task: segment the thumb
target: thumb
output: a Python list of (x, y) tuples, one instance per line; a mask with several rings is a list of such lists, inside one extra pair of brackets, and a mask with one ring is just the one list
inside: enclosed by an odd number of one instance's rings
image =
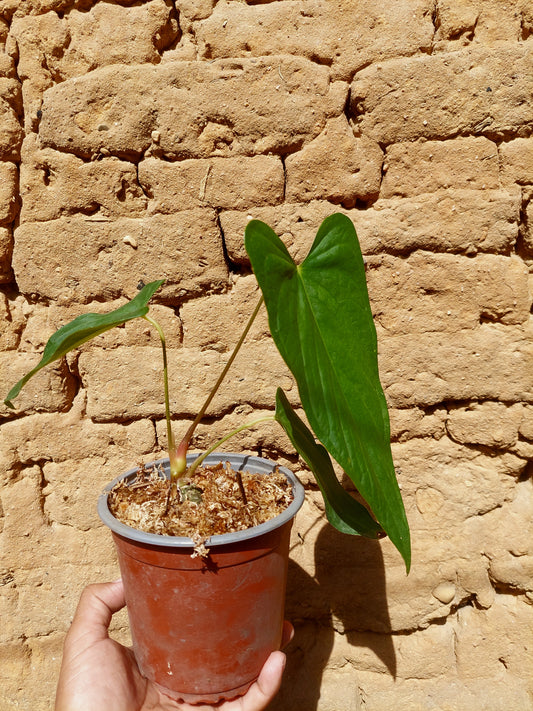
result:
[(277, 651), (272, 653), (267, 660), (257, 680), (250, 688), (245, 697), (241, 698), (243, 711), (261, 711), (267, 708), (268, 704), (273, 700), (280, 688), (285, 667), (286, 661), (286, 657), (283, 652)]
[(114, 582), (88, 585), (83, 591), (69, 631), (64, 644), (74, 644), (83, 637), (84, 644), (89, 645), (108, 637), (108, 628), (113, 614), (125, 606), (124, 591), (122, 581), (118, 580)]

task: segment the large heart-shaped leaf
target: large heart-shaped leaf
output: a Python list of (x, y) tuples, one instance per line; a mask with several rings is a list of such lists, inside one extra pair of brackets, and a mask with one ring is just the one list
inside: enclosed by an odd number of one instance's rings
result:
[(373, 538), (377, 538), (382, 529), (370, 515), (366, 508), (352, 497), (340, 484), (335, 474), (331, 460), (327, 451), (321, 444), (317, 444), (310, 430), (294, 411), (282, 389), (278, 388), (276, 395), (276, 402), (275, 419), (284, 429), (296, 450), (312, 470), (324, 498), (326, 513), (329, 522), (341, 532), (354, 535), (362, 535)]
[(408, 524), (394, 469), (390, 445), (390, 430), (387, 406), (379, 377), (377, 358), (377, 339), (368, 297), (363, 259), (355, 230), (350, 220), (342, 214), (334, 214), (323, 222), (307, 257), (299, 266), (295, 264), (284, 245), (270, 227), (256, 219), (248, 223), (245, 234), (245, 244), (255, 274), (265, 299), (271, 333), (280, 352), (296, 379), (302, 404), (314, 433), (354, 483), (381, 525), (402, 555), (408, 568), (410, 564), (410, 541)]
[(148, 312), (148, 303), (153, 295), (166, 280), (158, 280), (145, 285), (132, 300), (115, 310), (105, 314), (87, 313), (79, 316), (59, 329), (51, 336), (46, 345), (41, 360), (37, 365), (12, 387), (4, 401), (8, 407), (13, 408), (12, 400), (18, 395), (21, 389), (29, 379), (45, 366), (63, 356), (75, 348), (104, 332), (135, 318), (143, 316)]

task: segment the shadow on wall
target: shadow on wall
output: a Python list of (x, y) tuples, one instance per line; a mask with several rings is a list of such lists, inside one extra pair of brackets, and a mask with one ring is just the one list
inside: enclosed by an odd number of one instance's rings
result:
[[(396, 677), (396, 658), (391, 635), (391, 627), (387, 604), (384, 562), (380, 546), (377, 541), (343, 534), (326, 524), (319, 533), (315, 546), (316, 578), (312, 577), (293, 561), (289, 561), (286, 617), (292, 621), (296, 629), (295, 637), (287, 649), (287, 665), (282, 686), (278, 696), (269, 708), (273, 711), (313, 711), (317, 709), (321, 691), (322, 676), (333, 650), (335, 630), (343, 630), (350, 645), (370, 649), (392, 676)], [(353, 695), (357, 695), (356, 674), (354, 669)]]

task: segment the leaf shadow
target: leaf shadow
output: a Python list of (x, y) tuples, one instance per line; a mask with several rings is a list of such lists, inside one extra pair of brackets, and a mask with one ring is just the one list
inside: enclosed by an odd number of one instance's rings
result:
[(287, 665), (281, 689), (276, 699), (269, 708), (273, 711), (316, 711), (320, 699), (323, 675), (333, 651), (335, 639), (335, 630), (344, 632), (348, 644), (361, 650), (353, 653), (355, 658), (361, 658), (374, 669), (387, 673), (396, 679), (397, 665), (387, 601), (385, 571), (382, 551), (377, 541), (343, 534), (326, 524), (318, 534), (315, 546), (316, 574), (314, 578), (293, 560), (289, 561), (286, 616), (295, 625), (295, 637), (287, 649)]

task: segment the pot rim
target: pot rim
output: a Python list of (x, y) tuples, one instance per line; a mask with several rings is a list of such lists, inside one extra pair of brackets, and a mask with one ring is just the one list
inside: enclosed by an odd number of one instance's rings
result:
[[(303, 503), (305, 495), (304, 487), (294, 473), (285, 467), (277, 465), (270, 460), (253, 455), (219, 452), (215, 452), (204, 458), (205, 465), (228, 461), (233, 468), (239, 471), (249, 470), (255, 473), (269, 474), (276, 465), (291, 483), (293, 496), (293, 501), (281, 514), (261, 524), (238, 532), (215, 535), (208, 538), (205, 543), (209, 548), (245, 541), (273, 531), (293, 519)], [(126, 525), (117, 520), (109, 510), (107, 502), (109, 492), (116, 484), (125, 479), (132, 479), (138, 471), (138, 466), (120, 475), (107, 485), (98, 500), (97, 509), (101, 520), (115, 533), (130, 540), (149, 545), (170, 548), (194, 548), (195, 545), (191, 538), (183, 536), (170, 536), (144, 532)], [(169, 473), (169, 458), (164, 458), (146, 464), (147, 467), (162, 466), (167, 477)], [(198, 455), (194, 454), (187, 454), (187, 461), (191, 464)]]

